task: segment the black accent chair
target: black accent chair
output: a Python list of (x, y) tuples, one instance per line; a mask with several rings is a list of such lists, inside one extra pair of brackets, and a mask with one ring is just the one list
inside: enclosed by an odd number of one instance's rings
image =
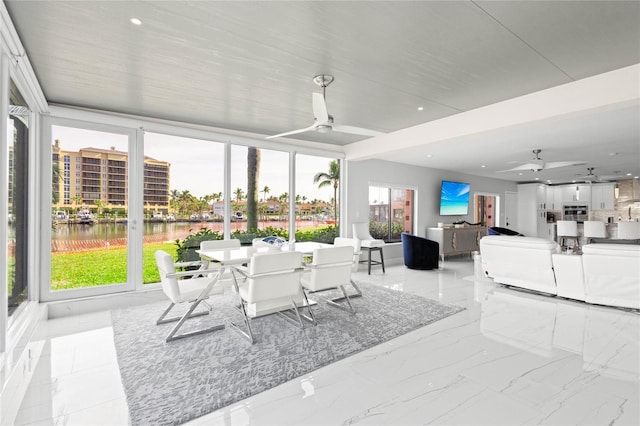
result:
[(404, 262), (405, 266), (411, 269), (426, 270), (438, 268), (439, 256), (439, 243), (425, 238), (405, 233), (401, 233), (401, 237)]
[(516, 231), (501, 227), (489, 227), (487, 230), (487, 234), (490, 235), (499, 235), (518, 236), (524, 236), (523, 234), (519, 233)]

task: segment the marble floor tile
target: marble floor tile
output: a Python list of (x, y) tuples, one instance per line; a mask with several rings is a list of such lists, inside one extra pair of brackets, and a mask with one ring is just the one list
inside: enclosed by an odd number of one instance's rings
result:
[[(401, 265), (388, 266), (385, 274), (378, 270), (355, 273), (353, 278), (467, 308), (461, 312), (194, 420), (189, 424), (200, 425), (495, 425), (640, 424), (640, 386), (639, 381), (640, 317), (639, 313), (596, 306), (529, 293), (495, 285), (491, 280), (475, 276), (473, 260), (454, 257), (445, 261), (438, 271), (413, 271)], [(119, 375), (109, 311), (48, 320), (40, 325), (33, 338), (43, 345), (43, 351), (15, 422), (19, 425), (123, 425), (129, 422), (126, 400)]]

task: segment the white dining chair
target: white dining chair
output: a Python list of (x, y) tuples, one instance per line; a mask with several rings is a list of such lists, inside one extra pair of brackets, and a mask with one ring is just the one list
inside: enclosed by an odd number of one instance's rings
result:
[(280, 311), (278, 313), (301, 328), (305, 328), (295, 299), (302, 297), (308, 308), (309, 304), (300, 282), (302, 271), (302, 252), (289, 252), (267, 253), (254, 254), (251, 258), (247, 267), (239, 266), (233, 266), (231, 270), (234, 278), (233, 282), (240, 299), (239, 309), (243, 317), (246, 330), (232, 322), (232, 326), (253, 344), (255, 339), (251, 326), (251, 319), (247, 312), (247, 305), (279, 299), (289, 299), (289, 308), (296, 315), (294, 319)]
[(354, 252), (353, 253), (353, 265), (352, 272), (357, 272), (359, 265), (361, 252), (360, 247), (360, 241), (355, 238), (335, 237), (334, 240), (333, 245), (337, 247), (349, 246), (353, 247)]
[[(241, 247), (241, 240), (233, 238), (232, 239), (220, 240), (205, 240), (200, 243), (200, 251), (211, 251), (227, 249), (235, 249)], [(231, 284), (232, 275), (230, 271), (224, 268), (219, 279), (224, 284), (228, 286)], [(203, 264), (202, 269), (208, 269), (212, 268), (211, 263), (205, 260), (202, 260)]]
[[(333, 289), (341, 290), (342, 296), (326, 300), (329, 305), (349, 311), (351, 313), (356, 313), (351, 302), (351, 298), (362, 296), (362, 293), (351, 277), (354, 251), (352, 246), (333, 246), (335, 247), (320, 248), (313, 251), (312, 261), (304, 266), (309, 269), (303, 274), (301, 281), (302, 287), (310, 293), (322, 292)], [(350, 286), (356, 291), (350, 295), (346, 286)], [(312, 316), (312, 320), (315, 324), (315, 317)], [(346, 305), (341, 304), (342, 301), (346, 302)]]
[(589, 244), (593, 238), (607, 238), (606, 226), (603, 221), (584, 221), (583, 235), (585, 239), (585, 243)]
[[(181, 334), (177, 334), (179, 330), (188, 319), (204, 315), (208, 315), (212, 308), (206, 303), (206, 299), (213, 295), (221, 294), (225, 291), (221, 285), (217, 285), (219, 276), (219, 269), (211, 270), (202, 269), (198, 270), (199, 275), (194, 276), (194, 271), (176, 271), (176, 265), (170, 255), (166, 251), (159, 250), (154, 253), (163, 291), (170, 301), (170, 305), (161, 315), (156, 322), (157, 325), (177, 321), (176, 325), (170, 332), (166, 338), (166, 342), (222, 329), (226, 326), (222, 324), (199, 330)], [(189, 304), (187, 311), (181, 316), (166, 318), (169, 312), (178, 304)], [(208, 306), (208, 310), (193, 313), (201, 302)]]

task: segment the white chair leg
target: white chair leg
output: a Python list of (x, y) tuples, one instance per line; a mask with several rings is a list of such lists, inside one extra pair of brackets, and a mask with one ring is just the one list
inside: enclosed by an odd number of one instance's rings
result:
[[(302, 317), (300, 313), (297, 305), (293, 297), (291, 297), (291, 304), (292, 308), (286, 311), (278, 311), (278, 314), (288, 321), (302, 329), (304, 329), (304, 325), (302, 321), (303, 315)], [(284, 314), (289, 311), (293, 311), (295, 314), (295, 319), (286, 314)]]
[(240, 305), (238, 308), (242, 315), (247, 331), (245, 331), (238, 325), (232, 322), (231, 324), (233, 328), (249, 340), (252, 345), (255, 341), (250, 324), (250, 320), (246, 312), (246, 309), (244, 301), (240, 300)]
[[(340, 290), (342, 291), (343, 295), (342, 297), (338, 297), (328, 300), (327, 303), (332, 306), (345, 310), (353, 314), (357, 313), (356, 312), (351, 303), (351, 298), (362, 297), (362, 292), (352, 279), (351, 284), (355, 290), (354, 294), (349, 295), (344, 287), (345, 286), (339, 286)], [(338, 303), (342, 301), (346, 301), (348, 308), (342, 304)]]
[[(218, 325), (208, 328), (186, 333), (182, 334), (177, 334), (178, 331), (187, 319), (202, 315), (202, 313), (198, 313), (194, 315), (192, 315), (193, 312), (202, 300), (197, 300), (192, 303), (188, 311), (183, 315), (175, 326), (171, 331), (167, 337), (165, 342), (168, 342), (183, 338), (202, 334), (226, 328), (224, 324)], [(208, 312), (204, 313), (208, 315)]]
[(304, 298), (309, 314), (308, 316), (303, 314), (301, 314), (302, 318), (312, 323), (313, 327), (317, 325), (317, 322), (314, 314), (311, 308), (311, 305), (307, 296), (306, 291), (303, 290), (303, 294)]
[[(168, 318), (164, 318), (171, 310), (175, 305), (174, 303), (171, 303), (168, 308), (164, 311), (158, 319), (156, 323), (158, 325), (167, 323), (177, 321), (183, 318), (183, 316), (179, 316)], [(211, 307), (209, 307), (208, 311), (204, 311), (191, 314), (188, 318), (192, 318), (205, 315), (208, 315), (211, 310)]]

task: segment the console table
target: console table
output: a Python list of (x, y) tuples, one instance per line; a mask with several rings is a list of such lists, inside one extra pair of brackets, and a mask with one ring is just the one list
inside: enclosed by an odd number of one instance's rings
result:
[(479, 251), (479, 243), (481, 238), (486, 235), (486, 228), (482, 227), (434, 227), (427, 229), (427, 238), (439, 243), (439, 254), (442, 259), (448, 255), (468, 253), (470, 254), (475, 251)]

